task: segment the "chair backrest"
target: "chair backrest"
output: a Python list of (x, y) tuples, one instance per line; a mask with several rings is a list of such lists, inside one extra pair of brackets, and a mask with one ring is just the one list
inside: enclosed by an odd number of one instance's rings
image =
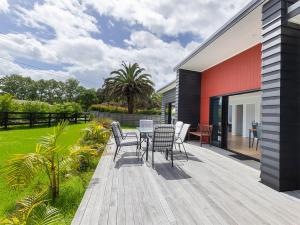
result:
[(183, 122), (181, 121), (177, 121), (175, 125), (175, 137), (178, 137), (180, 133), (183, 126)]
[(262, 127), (259, 123), (256, 128), (256, 132), (255, 133), (257, 134), (253, 135), (254, 136), (259, 139), (261, 139), (262, 133)]
[(191, 125), (189, 124), (183, 124), (182, 128), (180, 132), (179, 137), (182, 141), (184, 141), (187, 135), (189, 129)]
[(256, 129), (256, 128), (258, 125), (258, 123), (254, 121), (252, 121), (252, 129)]
[(175, 131), (174, 126), (170, 124), (159, 124), (154, 127), (153, 139), (152, 144), (152, 150), (156, 151), (161, 150), (167, 150), (165, 149), (172, 150), (173, 148), (174, 139)]
[(211, 136), (213, 127), (212, 125), (204, 124), (199, 124), (198, 127), (198, 131), (200, 131), (203, 136)]
[(140, 120), (140, 127), (147, 128), (153, 128), (153, 120)]
[(121, 142), (122, 137), (118, 126), (118, 123), (114, 121), (115, 122), (112, 122), (111, 126), (114, 138), (117, 146), (119, 146)]
[(259, 125), (257, 122), (253, 121), (252, 123), (252, 127), (253, 131), (252, 129), (253, 135), (254, 136), (252, 137), (257, 138), (258, 133), (257, 135), (257, 129)]
[(119, 130), (120, 134), (122, 138), (123, 140), (124, 138), (125, 137), (119, 122), (117, 121), (115, 121)]

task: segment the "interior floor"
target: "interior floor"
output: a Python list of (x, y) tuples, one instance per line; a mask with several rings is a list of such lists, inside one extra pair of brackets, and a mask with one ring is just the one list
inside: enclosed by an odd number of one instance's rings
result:
[(241, 136), (233, 135), (229, 132), (228, 135), (228, 140), (227, 145), (228, 149), (238, 153), (252, 157), (256, 159), (260, 160), (261, 156), (261, 152), (260, 145), (258, 145), (258, 149), (256, 151), (256, 139), (253, 146), (253, 149), (251, 146), (249, 149), (249, 138), (246, 138)]

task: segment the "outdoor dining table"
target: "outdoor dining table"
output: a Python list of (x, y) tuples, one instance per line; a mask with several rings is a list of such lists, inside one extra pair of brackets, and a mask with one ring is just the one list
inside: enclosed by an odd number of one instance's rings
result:
[(153, 128), (147, 127), (137, 127), (138, 132), (139, 130), (140, 136), (140, 144), (141, 146), (142, 138), (143, 137), (147, 137), (145, 138), (146, 140), (146, 144), (147, 142), (146, 149), (146, 161), (148, 161), (148, 156), (149, 140), (149, 136), (151, 136), (153, 134), (154, 130)]

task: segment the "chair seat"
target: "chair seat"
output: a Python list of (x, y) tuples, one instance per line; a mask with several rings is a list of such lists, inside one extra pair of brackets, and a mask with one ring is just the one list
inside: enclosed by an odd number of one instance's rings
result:
[(137, 136), (137, 133), (135, 132), (125, 132), (125, 134), (124, 132), (125, 136)]
[(209, 133), (205, 133), (198, 131), (194, 131), (196, 132), (190, 132), (188, 133), (196, 136), (210, 136)]
[(181, 139), (179, 138), (175, 140), (175, 143), (180, 143), (178, 144), (183, 143)]
[(122, 140), (120, 144), (120, 146), (128, 146), (139, 145), (140, 143), (141, 142), (134, 140), (136, 141), (130, 140)]

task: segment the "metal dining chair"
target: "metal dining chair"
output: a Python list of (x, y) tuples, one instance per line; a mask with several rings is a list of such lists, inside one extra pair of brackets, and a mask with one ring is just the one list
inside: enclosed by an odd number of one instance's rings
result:
[(122, 139), (121, 133), (119, 129), (118, 123), (114, 121), (111, 125), (113, 135), (115, 140), (116, 146), (115, 154), (113, 160), (114, 162), (117, 155), (121, 148), (121, 147), (130, 146), (136, 146), (136, 153), (138, 156), (138, 151), (140, 150), (139, 145), (140, 147), (140, 144), (138, 140), (133, 140), (135, 141), (130, 140), (126, 140)]
[(149, 138), (150, 142), (149, 150), (153, 151), (152, 152), (152, 166), (154, 166), (154, 152), (161, 151), (159, 152), (164, 152), (165, 154), (166, 159), (168, 159), (168, 155), (171, 154), (172, 168), (173, 166), (173, 149), (175, 130), (173, 126), (174, 125), (166, 124), (159, 124), (154, 127), (154, 130), (152, 139)]
[(114, 121), (116, 122), (121, 135), (122, 139), (131, 138), (136, 138), (136, 140), (138, 140), (138, 136), (136, 132), (123, 132), (122, 128), (121, 127), (119, 122), (118, 121)]
[(253, 148), (255, 140), (256, 138), (256, 150), (258, 150), (258, 145), (261, 139), (262, 130), (262, 126), (258, 124), (257, 123), (255, 130), (253, 130), (253, 137), (252, 148)]
[(177, 139), (178, 138), (182, 128), (184, 124), (182, 121), (177, 121), (175, 125), (175, 139)]
[(175, 142), (174, 145), (176, 150), (176, 144), (178, 145), (180, 152), (181, 150), (180, 146), (182, 146), (185, 152), (187, 160), (188, 160), (188, 156), (184, 145), (184, 141), (186, 138), (188, 132), (191, 125), (189, 124), (183, 124), (183, 125), (179, 134), (177, 138), (175, 138)]

